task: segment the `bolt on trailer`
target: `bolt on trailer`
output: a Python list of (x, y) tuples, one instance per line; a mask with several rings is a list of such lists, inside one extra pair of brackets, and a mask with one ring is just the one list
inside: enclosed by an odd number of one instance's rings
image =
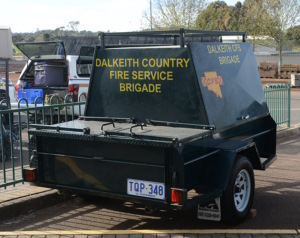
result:
[[(143, 203), (148, 208), (152, 209), (166, 206), (176, 209), (184, 209), (197, 208), (198, 218), (235, 223), (243, 221), (250, 211), (254, 196), (254, 170), (264, 170), (276, 159), (276, 124), (270, 115), (264, 95), (251, 44), (245, 42), (245, 34), (234, 32), (194, 31), (181, 29), (180, 31), (166, 31), (119, 33), (104, 33), (100, 34), (101, 44), (95, 48), (93, 66), (84, 115), (77, 120), (48, 126), (44, 125), (31, 125), (29, 132), (30, 138), (30, 168), (24, 169), (24, 179), (37, 185), (65, 190), (82, 194), (89, 194)], [(222, 43), (222, 35), (241, 35), (242, 42)]]

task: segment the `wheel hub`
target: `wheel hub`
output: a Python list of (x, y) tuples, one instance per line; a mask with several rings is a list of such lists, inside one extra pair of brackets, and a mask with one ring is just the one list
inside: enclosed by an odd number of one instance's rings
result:
[(246, 208), (249, 202), (251, 191), (251, 183), (250, 176), (247, 170), (244, 169), (239, 172), (237, 177), (236, 177), (234, 193), (234, 201), (236, 209), (240, 212), (243, 212)]

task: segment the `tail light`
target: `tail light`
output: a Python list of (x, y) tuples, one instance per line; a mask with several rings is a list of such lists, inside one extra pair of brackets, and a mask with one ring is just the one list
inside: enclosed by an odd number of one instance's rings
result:
[(20, 88), (20, 84), (17, 83), (15, 86), (15, 95), (18, 102), (18, 92)]
[(79, 85), (77, 84), (72, 84), (68, 86), (68, 92), (73, 95), (73, 102), (77, 102), (78, 101), (78, 97)]
[(24, 168), (23, 171), (23, 176), (24, 180), (30, 182), (34, 182), (36, 179), (36, 175), (37, 169), (33, 168)]
[(172, 203), (177, 203), (175, 204), (183, 205), (183, 191), (179, 190), (176, 190), (172, 189), (171, 198)]

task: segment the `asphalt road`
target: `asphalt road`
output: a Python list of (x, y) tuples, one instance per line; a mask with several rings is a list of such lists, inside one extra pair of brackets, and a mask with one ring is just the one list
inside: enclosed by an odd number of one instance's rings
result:
[(32, 212), (13, 219), (4, 221), (0, 223), (0, 231), (6, 231), (29, 230), (93, 230), (105, 229), (116, 230), (139, 229), (227, 229), (300, 229), (300, 224), (300, 134), (299, 136), (283, 140), (278, 142), (278, 158), (267, 171), (256, 171), (255, 175), (256, 183), (256, 191), (253, 208), (257, 210), (257, 216), (254, 218), (249, 218), (243, 223), (237, 226), (230, 226), (220, 223), (197, 220), (196, 215), (196, 208), (185, 212), (169, 210), (160, 210), (150, 215), (145, 213), (143, 206), (126, 202), (116, 200), (99, 198), (90, 200), (75, 197), (68, 201), (46, 209)]

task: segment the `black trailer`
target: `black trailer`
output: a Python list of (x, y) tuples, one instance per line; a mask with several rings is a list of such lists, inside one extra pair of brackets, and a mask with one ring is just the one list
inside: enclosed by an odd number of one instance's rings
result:
[[(198, 219), (221, 220), (232, 222), (239, 222), (245, 219), (250, 211), (254, 195), (254, 169), (265, 170), (276, 157), (276, 124), (269, 114), (251, 44), (245, 42), (245, 33), (191, 31), (183, 29), (179, 31), (157, 32), (107, 33), (100, 35), (102, 45), (95, 48), (93, 70), (85, 110), (85, 115), (78, 120), (49, 126), (39, 125), (31, 125), (30, 133), (30, 158), (31, 168), (24, 169), (24, 179), (37, 185), (66, 190), (82, 194), (89, 194), (140, 202), (151, 208), (165, 206), (170, 206), (177, 209), (187, 209), (198, 206)], [(240, 35), (243, 42), (221, 43), (224, 34)], [(112, 40), (118, 37), (118, 42)]]

